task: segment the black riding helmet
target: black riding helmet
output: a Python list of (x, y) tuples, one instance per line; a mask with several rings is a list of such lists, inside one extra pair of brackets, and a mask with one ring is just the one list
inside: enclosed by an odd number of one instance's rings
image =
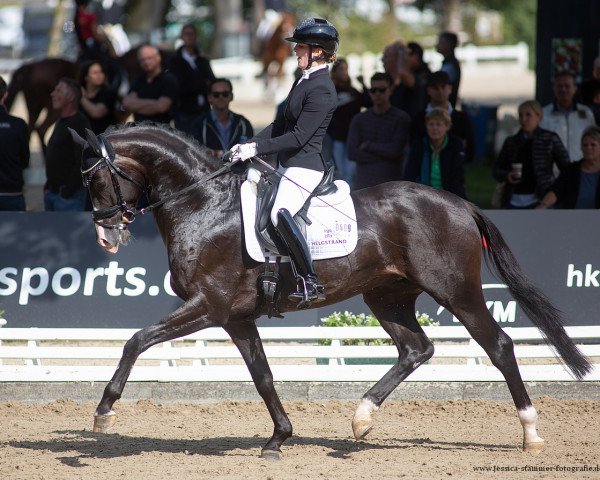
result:
[(318, 18), (310, 18), (301, 22), (295, 29), (291, 37), (286, 38), (287, 41), (304, 44), (312, 46), (317, 46), (323, 49), (325, 53), (332, 55), (337, 51), (339, 40), (337, 29), (331, 23), (324, 19)]

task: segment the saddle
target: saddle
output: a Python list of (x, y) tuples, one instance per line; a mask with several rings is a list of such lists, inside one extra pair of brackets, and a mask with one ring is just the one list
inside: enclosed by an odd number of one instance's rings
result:
[[(264, 172), (261, 176), (262, 181), (257, 184), (257, 198), (256, 207), (255, 230), (258, 240), (261, 246), (272, 253), (284, 256), (290, 255), (286, 246), (281, 240), (270, 218), (271, 212), (277, 193), (279, 184), (282, 177), (275, 172), (272, 171), (268, 173)], [(333, 166), (324, 174), (323, 178), (319, 184), (307, 199), (302, 207), (293, 218), (299, 226), (305, 239), (306, 237), (306, 226), (313, 223), (308, 217), (308, 209), (313, 198), (319, 196), (324, 196), (332, 194), (338, 191), (338, 186), (333, 182), (334, 172)]]
[[(248, 180), (242, 183), (241, 192), (242, 212), (246, 250), (251, 258), (265, 264), (265, 268), (258, 280), (258, 290), (263, 292), (264, 305), (267, 316), (280, 316), (277, 306), (279, 278), (278, 268), (282, 262), (289, 262), (289, 251), (271, 221), (270, 215), (282, 174), (271, 168), (252, 162), (248, 175)], [(333, 180), (334, 169), (330, 167), (320, 183), (294, 218), (306, 240), (313, 260), (341, 257), (350, 254), (357, 244), (357, 231), (354, 207), (348, 184), (340, 180)]]

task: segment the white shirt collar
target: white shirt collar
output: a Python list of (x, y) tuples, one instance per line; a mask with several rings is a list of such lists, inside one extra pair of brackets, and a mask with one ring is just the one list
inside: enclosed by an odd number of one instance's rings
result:
[(302, 75), (298, 83), (305, 79), (308, 79), (311, 74), (317, 71), (328, 67), (328, 65), (327, 64), (324, 64), (320, 65), (315, 65), (303, 71)]
[(196, 61), (196, 57), (194, 54), (190, 54), (186, 49), (182, 49), (182, 58), (187, 61), (194, 70), (197, 68)]

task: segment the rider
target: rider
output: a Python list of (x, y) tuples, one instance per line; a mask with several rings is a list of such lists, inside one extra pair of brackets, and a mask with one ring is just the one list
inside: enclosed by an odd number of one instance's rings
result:
[(296, 268), (302, 289), (291, 294), (288, 299), (300, 301), (298, 308), (308, 307), (311, 301), (325, 298), (323, 287), (319, 284), (307, 243), (293, 217), (302, 207), (312, 192), (320, 183), (326, 168), (321, 152), (323, 139), (337, 104), (337, 94), (328, 70), (328, 64), (335, 60), (339, 41), (337, 29), (325, 19), (309, 18), (298, 25), (287, 41), (296, 43), (294, 49), (302, 75), (293, 85), (282, 110), (273, 123), (260, 132), (247, 143), (235, 145), (232, 149), (232, 161), (244, 161), (256, 156), (276, 153), (282, 176), (271, 213), (271, 220), (288, 248), (290, 256)]

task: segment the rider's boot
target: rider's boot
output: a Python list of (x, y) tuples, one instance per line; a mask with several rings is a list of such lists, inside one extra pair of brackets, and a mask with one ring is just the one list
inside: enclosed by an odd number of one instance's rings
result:
[(277, 230), (286, 244), (289, 250), (290, 256), (296, 267), (298, 275), (298, 290), (287, 297), (293, 301), (299, 301), (297, 308), (301, 309), (310, 307), (312, 301), (325, 299), (324, 288), (319, 284), (318, 279), (313, 266), (312, 260), (308, 246), (298, 226), (287, 209), (281, 208), (277, 214), (278, 221)]

